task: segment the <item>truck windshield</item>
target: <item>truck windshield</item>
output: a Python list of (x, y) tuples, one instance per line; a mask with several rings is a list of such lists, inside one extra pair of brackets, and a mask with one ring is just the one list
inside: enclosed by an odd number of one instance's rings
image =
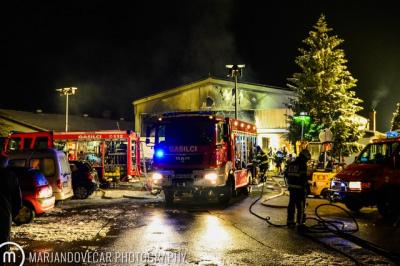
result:
[(205, 145), (210, 143), (213, 141), (215, 132), (215, 123), (209, 120), (200, 120), (180, 119), (178, 120), (166, 121), (159, 125), (156, 130), (156, 144), (180, 144), (201, 145)]
[(397, 150), (399, 145), (399, 142), (390, 142), (386, 143), (376, 143), (370, 144), (364, 148), (364, 149), (360, 154), (357, 159), (357, 163), (379, 164), (385, 163), (389, 161), (393, 153), (393, 152)]

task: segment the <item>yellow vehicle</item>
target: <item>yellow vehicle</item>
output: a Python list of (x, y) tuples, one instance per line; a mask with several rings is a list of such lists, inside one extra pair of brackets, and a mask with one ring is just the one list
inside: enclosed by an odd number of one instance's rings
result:
[(332, 178), (343, 168), (337, 163), (335, 163), (335, 159), (331, 156), (332, 144), (331, 142), (310, 142), (307, 147), (311, 154), (311, 158), (308, 169), (309, 169), (308, 175), (309, 177), (309, 194), (320, 197), (327, 198), (329, 197), (329, 191), (330, 185)]

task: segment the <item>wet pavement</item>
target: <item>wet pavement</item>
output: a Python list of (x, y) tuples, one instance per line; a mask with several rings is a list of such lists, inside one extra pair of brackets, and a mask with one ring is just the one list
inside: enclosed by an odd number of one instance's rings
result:
[[(22, 244), (26, 252), (63, 252), (67, 251), (84, 252), (109, 253), (112, 259), (102, 261), (103, 263), (88, 261), (89, 265), (126, 265), (130, 264), (151, 265), (355, 265), (355, 262), (335, 250), (352, 255), (361, 263), (367, 265), (395, 265), (386, 259), (347, 241), (330, 236), (320, 236), (322, 244), (298, 233), (293, 229), (273, 227), (249, 213), (248, 208), (257, 197), (261, 188), (255, 188), (250, 197), (240, 196), (234, 199), (228, 207), (222, 207), (214, 201), (202, 202), (193, 202), (191, 198), (180, 199), (171, 207), (165, 207), (161, 197), (155, 197), (145, 193), (136, 193), (133, 197), (124, 197), (125, 192), (114, 191), (110, 199), (94, 198), (81, 201), (69, 201), (63, 207), (62, 211), (52, 213), (36, 219), (34, 224), (39, 224), (43, 227), (58, 224), (61, 233), (48, 242), (44, 239), (32, 240), (33, 236), (29, 237), (16, 236), (15, 241)], [(356, 235), (387, 247), (399, 251), (399, 230), (382, 221), (376, 209), (369, 208), (356, 215), (361, 230)], [(287, 197), (283, 196), (268, 202), (276, 207), (267, 207), (257, 202), (253, 210), (262, 217), (269, 216), (274, 223), (284, 224), (286, 220), (286, 209), (277, 207), (287, 205)], [(316, 206), (327, 201), (320, 199), (308, 198), (307, 216), (312, 216)], [(326, 216), (338, 218), (346, 221), (344, 214), (335, 210), (325, 209), (321, 212)], [(265, 198), (278, 194), (279, 190), (276, 186), (267, 184)], [(62, 238), (64, 233), (76, 237), (69, 242)], [(71, 221), (79, 225), (71, 227)], [(54, 265), (47, 262), (38, 265)], [(84, 232), (78, 231), (83, 228), (87, 228)], [(326, 243), (335, 249), (327, 248)], [(134, 197), (142, 194), (146, 197)], [(89, 237), (84, 239), (85, 232)]]

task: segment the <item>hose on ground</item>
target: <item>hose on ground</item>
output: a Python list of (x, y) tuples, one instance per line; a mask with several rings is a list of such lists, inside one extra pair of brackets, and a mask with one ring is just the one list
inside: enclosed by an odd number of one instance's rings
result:
[[(305, 225), (300, 227), (298, 231), (300, 234), (320, 243), (333, 250), (340, 253), (353, 261), (357, 265), (361, 264), (353, 257), (346, 253), (332, 247), (313, 236), (315, 234), (331, 233), (341, 238), (345, 239), (384, 257), (400, 265), (400, 254), (389, 251), (372, 243), (355, 236), (353, 234), (359, 231), (359, 226), (354, 216), (348, 211), (342, 207), (331, 203), (325, 203), (317, 206), (314, 211), (315, 217), (309, 217), (305, 219), (315, 223), (309, 226)], [(336, 208), (346, 213), (354, 225), (349, 227), (345, 222), (337, 220), (324, 218), (320, 213), (320, 210), (324, 207)], [(270, 225), (276, 227), (286, 227), (286, 224), (276, 224), (270, 221), (271, 217), (267, 216), (264, 217), (254, 212), (252, 209), (257, 202), (263, 197), (265, 183), (264, 181), (259, 197), (249, 206), (249, 212), (256, 217), (265, 221)], [(281, 191), (277, 196), (283, 195), (284, 193), (282, 186), (275, 180), (273, 181), (280, 187)], [(264, 201), (266, 201), (276, 197), (276, 195)]]

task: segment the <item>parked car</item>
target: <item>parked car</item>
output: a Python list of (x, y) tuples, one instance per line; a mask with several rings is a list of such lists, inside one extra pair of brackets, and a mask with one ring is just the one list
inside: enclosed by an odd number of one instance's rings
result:
[(10, 166), (28, 167), (38, 169), (47, 179), (52, 188), (56, 201), (60, 202), (73, 196), (73, 193), (70, 166), (64, 153), (55, 149), (43, 149), (41, 150), (32, 150), (16, 151), (8, 153), (9, 163)]
[(80, 199), (84, 199), (91, 195), (99, 186), (99, 181), (97, 171), (93, 168), (89, 162), (83, 161), (69, 161), (72, 174), (72, 185), (74, 193), (75, 198)]
[(18, 215), (15, 217), (14, 222), (18, 224), (28, 223), (32, 221), (35, 216), (46, 212), (54, 208), (55, 202), (55, 197), (53, 194), (53, 190), (45, 176), (39, 171), (31, 168), (19, 167), (9, 167), (18, 177), (22, 195), (23, 205)]

